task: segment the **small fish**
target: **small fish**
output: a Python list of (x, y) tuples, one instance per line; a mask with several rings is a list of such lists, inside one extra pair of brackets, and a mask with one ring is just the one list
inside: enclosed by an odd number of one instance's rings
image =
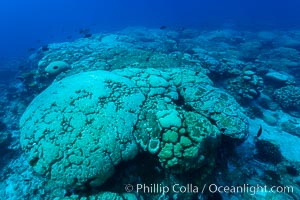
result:
[(91, 32), (90, 31), (88, 28), (80, 28), (79, 33), (85, 35), (83, 34), (87, 34)]
[(159, 29), (163, 30), (167, 28), (168, 27), (164, 25), (159, 27), (161, 28)]
[(80, 28), (79, 32), (80, 34), (84, 34), (85, 33), (85, 29), (81, 28)]
[(85, 38), (89, 38), (93, 35), (91, 33), (87, 33), (86, 35), (85, 33), (83, 37)]
[(260, 127), (257, 133), (256, 138), (260, 137), (260, 136), (262, 133), (262, 126), (260, 124)]

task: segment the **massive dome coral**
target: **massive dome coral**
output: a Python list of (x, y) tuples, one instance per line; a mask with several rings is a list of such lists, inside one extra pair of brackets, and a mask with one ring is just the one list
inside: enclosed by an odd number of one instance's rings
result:
[(211, 80), (204, 74), (185, 69), (170, 69), (166, 70), (125, 68), (110, 72), (102, 71), (83, 72), (55, 82), (33, 100), (23, 115), (20, 122), (21, 132), (21, 144), (27, 155), (30, 163), (39, 174), (46, 175), (53, 182), (64, 187), (76, 187), (87, 185), (98, 186), (103, 184), (114, 172), (115, 166), (121, 162), (132, 159), (141, 151), (145, 151), (157, 158), (161, 166), (173, 172), (182, 172), (207, 166), (213, 166), (216, 151), (221, 133), (233, 138), (243, 139), (247, 136), (248, 130), (247, 118), (242, 112), (239, 106), (231, 96), (212, 86)]
[(114, 166), (121, 162), (134, 158), (138, 152), (138, 147), (133, 137), (133, 128), (138, 118), (138, 114), (145, 99), (142, 93), (127, 79), (105, 71), (94, 71), (74, 75), (54, 83), (34, 99), (25, 112), (20, 121), (21, 133), (21, 143), (28, 156), (29, 162), (38, 173), (49, 176), (50, 179), (62, 186), (71, 186), (82, 185), (86, 183), (93, 185), (100, 185), (109, 177), (114, 173)]

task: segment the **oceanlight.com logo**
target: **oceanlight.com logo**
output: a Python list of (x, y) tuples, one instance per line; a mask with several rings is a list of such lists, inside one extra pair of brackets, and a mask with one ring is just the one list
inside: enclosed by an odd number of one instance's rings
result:
[(256, 184), (258, 185), (253, 185), (245, 184), (237, 186), (225, 186), (213, 184), (210, 184), (208, 187), (208, 191), (211, 193), (229, 193), (233, 194), (242, 193), (249, 193), (250, 195), (254, 195), (258, 193), (264, 193), (268, 192), (275, 193), (293, 193), (293, 189), (294, 190), (293, 186), (272, 186), (268, 187), (267, 185), (262, 185)]
[(293, 193), (294, 189), (293, 186), (272, 186), (262, 185), (256, 184), (258, 185), (252, 185), (246, 184), (235, 186), (222, 185), (212, 184), (204, 184), (203, 186), (199, 186), (191, 184), (183, 185), (178, 184), (174, 184), (169, 186), (161, 184), (138, 184), (134, 185), (130, 184), (126, 184), (124, 188), (126, 192), (130, 192), (150, 194), (155, 194), (178, 193), (192, 193), (197, 194), (206, 192), (213, 193), (224, 193), (233, 194), (248, 193), (251, 195), (255, 195), (258, 193)]

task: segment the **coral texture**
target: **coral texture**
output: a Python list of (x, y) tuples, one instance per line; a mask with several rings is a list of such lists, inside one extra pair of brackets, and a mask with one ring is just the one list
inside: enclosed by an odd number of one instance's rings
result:
[(20, 121), (21, 133), (21, 145), (27, 154), (30, 163), (38, 173), (49, 176), (50, 179), (62, 186), (71, 186), (82, 185), (86, 183), (96, 186), (101, 184), (114, 173), (114, 168), (118, 163), (134, 158), (138, 151), (138, 147), (132, 135), (134, 125), (136, 124), (138, 115), (141, 106), (145, 98), (128, 79), (103, 71), (93, 71), (71, 76), (53, 84), (33, 100), (23, 115)]
[(212, 86), (210, 79), (204, 74), (182, 69), (171, 69), (165, 70), (151, 69), (124, 68), (110, 72), (100, 71), (83, 72), (55, 82), (32, 101), (20, 120), (21, 134), (21, 144), (28, 156), (30, 163), (38, 173), (48, 176), (54, 182), (65, 187), (77, 187), (88, 184), (94, 186), (102, 185), (114, 172), (114, 167), (121, 162), (134, 158), (138, 153), (139, 148), (155, 155), (163, 167), (175, 172), (180, 172), (200, 168), (205, 165), (213, 166), (216, 150), (219, 143), (221, 133), (233, 138), (244, 139), (248, 133), (248, 126), (247, 119), (234, 99), (227, 94)]
[(287, 85), (289, 86), (282, 87), (274, 91), (273, 96), (276, 102), (278, 102), (283, 109), (288, 110), (299, 109), (300, 103), (300, 88), (293, 85)]

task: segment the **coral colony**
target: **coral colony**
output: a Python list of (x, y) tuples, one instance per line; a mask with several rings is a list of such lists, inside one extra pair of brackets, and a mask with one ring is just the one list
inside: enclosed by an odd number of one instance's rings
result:
[(11, 160), (3, 165), (1, 187), (6, 189), (0, 195), (4, 199), (127, 199), (230, 199), (234, 196), (238, 199), (254, 199), (250, 188), (258, 185), (263, 188), (276, 185), (278, 191), (293, 185), (293, 192), (271, 192), (260, 190), (255, 197), (263, 199), (300, 199), (299, 181), (300, 123), (299, 50), (300, 32), (259, 32), (224, 30), (199, 31), (190, 29), (174, 30), (161, 25), (160, 29), (130, 28), (114, 33), (91, 34), (83, 31), (84, 37), (71, 42), (55, 43), (43, 46), (28, 59), (31, 68), (20, 73), (14, 86), (2, 91), (1, 106), (7, 110), (0, 123), (2, 149)]

